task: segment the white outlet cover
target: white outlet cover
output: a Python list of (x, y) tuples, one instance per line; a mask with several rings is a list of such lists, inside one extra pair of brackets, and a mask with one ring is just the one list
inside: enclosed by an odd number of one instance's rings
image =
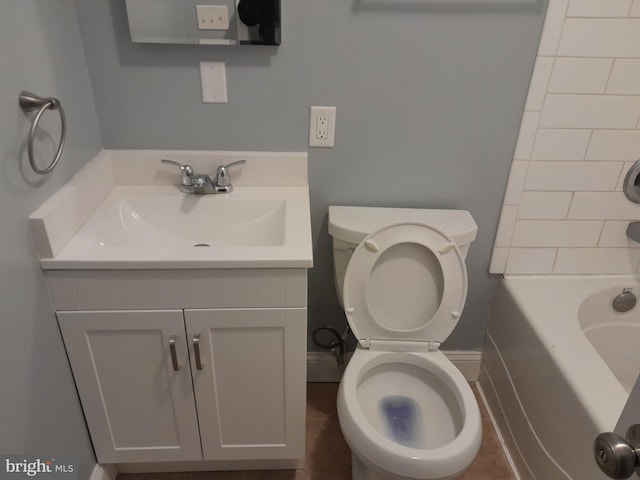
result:
[(226, 71), (224, 62), (200, 62), (200, 67), (202, 91), (202, 98), (204, 103), (228, 103), (226, 80)]
[[(309, 132), (309, 146), (314, 147), (322, 147), (329, 148), (334, 147), (336, 114), (336, 107), (330, 106), (311, 106), (310, 109)], [(326, 136), (322, 137), (318, 137), (318, 118), (322, 116), (327, 118), (326, 132)]]

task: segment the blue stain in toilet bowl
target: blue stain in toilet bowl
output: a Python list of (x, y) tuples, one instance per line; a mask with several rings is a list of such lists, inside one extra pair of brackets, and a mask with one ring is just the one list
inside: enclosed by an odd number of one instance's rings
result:
[(397, 395), (384, 397), (380, 400), (379, 407), (387, 429), (388, 437), (392, 440), (401, 445), (415, 448), (419, 448), (422, 443), (422, 433), (421, 411), (419, 406), (416, 401), (408, 397)]

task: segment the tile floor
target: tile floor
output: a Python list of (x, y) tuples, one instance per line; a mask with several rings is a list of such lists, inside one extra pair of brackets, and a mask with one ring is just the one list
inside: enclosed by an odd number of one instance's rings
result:
[[(216, 472), (171, 473), (153, 474), (133, 474), (119, 475), (117, 480), (351, 480), (350, 451), (342, 436), (337, 417), (335, 402), (338, 383), (309, 383), (307, 393), (307, 416), (306, 469), (300, 470)], [(483, 403), (479, 400), (483, 421), (483, 441), (479, 454), (471, 465), (458, 480), (516, 480), (507, 462), (494, 429), (489, 419)], [(478, 394), (474, 386), (474, 393)]]

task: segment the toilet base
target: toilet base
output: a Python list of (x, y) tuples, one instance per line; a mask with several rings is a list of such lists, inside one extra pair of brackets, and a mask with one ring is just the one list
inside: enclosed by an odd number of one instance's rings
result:
[[(371, 468), (352, 452), (351, 451), (352, 473), (352, 480), (414, 480), (410, 478), (393, 474), (389, 472), (381, 472)], [(451, 476), (436, 479), (439, 480), (454, 480), (462, 474), (462, 471)], [(431, 477), (423, 477), (427, 479)]]
[(367, 466), (352, 452), (351, 456), (352, 468), (352, 480), (391, 480), (391, 477), (385, 477), (380, 475), (376, 472), (371, 469)]

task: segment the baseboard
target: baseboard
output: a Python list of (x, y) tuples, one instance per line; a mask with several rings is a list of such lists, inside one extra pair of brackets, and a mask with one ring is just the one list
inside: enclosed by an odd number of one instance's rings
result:
[(467, 381), (474, 382), (478, 380), (482, 359), (482, 351), (442, 351), (446, 356), (461, 372)]
[(115, 464), (96, 464), (90, 476), (90, 480), (116, 480), (118, 471)]
[(348, 362), (349, 357), (345, 359), (344, 365), (340, 366), (335, 355), (331, 352), (307, 352), (307, 382), (340, 382), (345, 367)]
[[(340, 382), (345, 367), (350, 357), (349, 353), (345, 355), (345, 362), (343, 366), (338, 365), (335, 354), (329, 352), (307, 352), (307, 382)], [(443, 351), (447, 357), (462, 373), (467, 380), (471, 382), (477, 380), (479, 375), (482, 358), (482, 352), (478, 351)]]

